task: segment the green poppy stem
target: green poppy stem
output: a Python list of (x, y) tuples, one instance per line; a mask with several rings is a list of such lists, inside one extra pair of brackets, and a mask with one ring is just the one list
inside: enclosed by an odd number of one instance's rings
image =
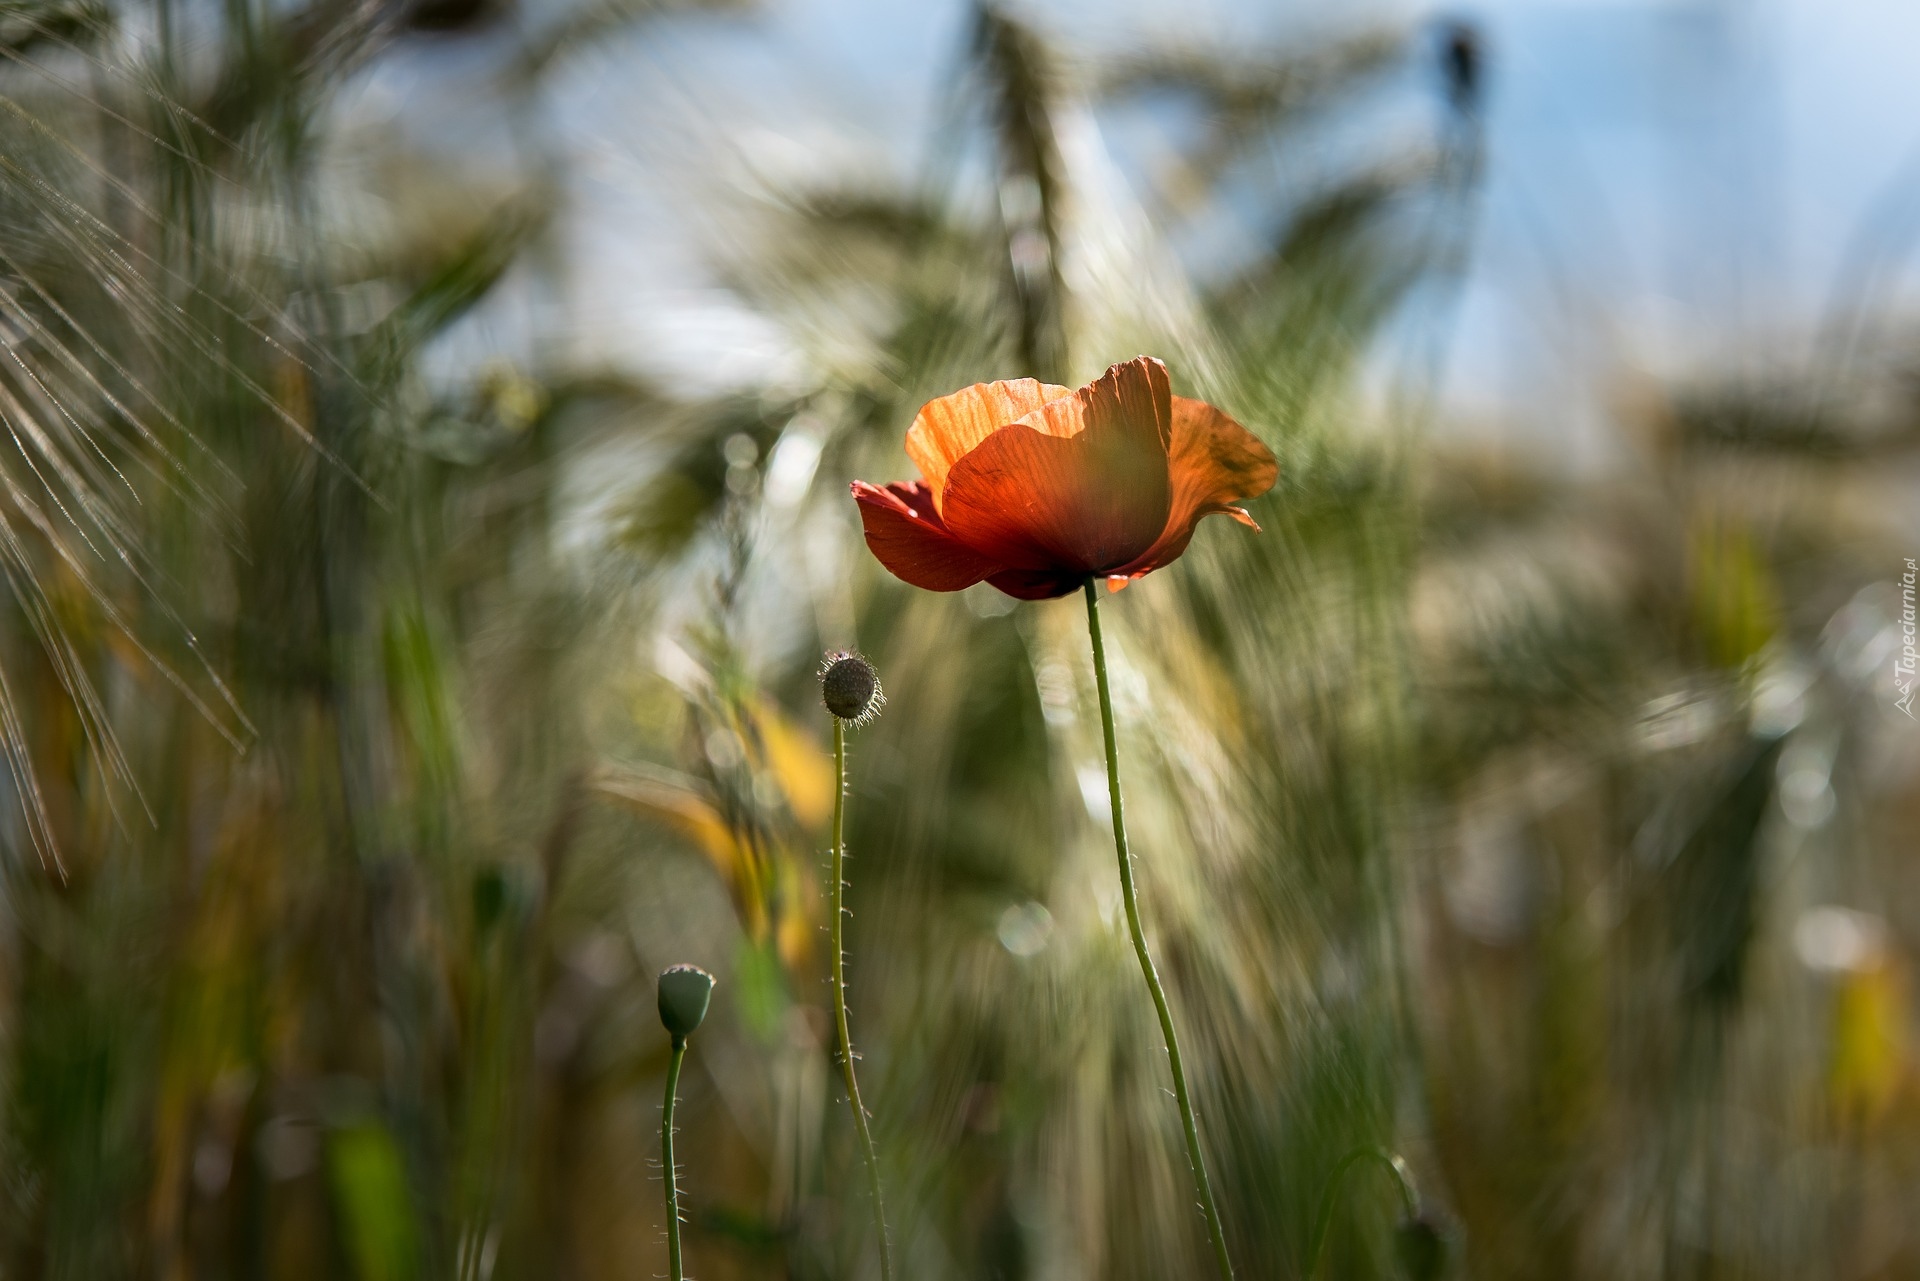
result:
[(1171, 1069), (1177, 1102), (1182, 1116), (1189, 1159), (1197, 1191), (1206, 1218), (1221, 1277), (1230, 1281), (1234, 1274), (1221, 1219), (1210, 1184), (1170, 1006), (1147, 944), (1142, 924), (1124, 818), (1118, 768), (1117, 742), (1105, 651), (1098, 609), (1098, 583), (1090, 579), (1084, 587), (1103, 728), (1110, 807), (1122, 894), (1133, 946), (1160, 1022)]
[(1394, 1177), (1402, 1202), (1405, 1215), (1409, 1220), (1419, 1213), (1420, 1200), (1405, 1162), (1399, 1157), (1377, 1147), (1365, 1146), (1348, 1153), (1330, 1175), (1321, 1200), (1307, 1273), (1309, 1280), (1318, 1276), (1323, 1259), (1338, 1192), (1345, 1176), (1359, 1163), (1370, 1159), (1379, 1163)]
[(662, 1129), (662, 1152), (671, 1281), (684, 1281), (680, 1227), (680, 1211), (677, 1187), (677, 1171), (674, 1154), (674, 1113), (677, 1085), (686, 1051), (686, 1038), (675, 1036), (672, 1041), (672, 1054), (666, 1082)]
[(865, 1162), (879, 1247), (883, 1281), (892, 1281), (892, 1269), (877, 1152), (859, 1090), (850, 1035), (843, 935), (845, 876), (844, 814), (846, 789), (846, 723), (836, 715), (834, 722), (836, 785), (832, 825), (831, 878), (831, 914), (832, 980), (838, 1049), (846, 1092)]

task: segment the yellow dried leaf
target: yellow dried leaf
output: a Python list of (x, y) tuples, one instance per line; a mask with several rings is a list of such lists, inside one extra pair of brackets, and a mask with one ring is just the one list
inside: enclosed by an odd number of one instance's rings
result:
[(835, 781), (831, 756), (772, 704), (761, 702), (754, 709), (758, 737), (765, 759), (761, 763), (774, 779), (796, 821), (809, 829), (824, 826), (831, 814)]

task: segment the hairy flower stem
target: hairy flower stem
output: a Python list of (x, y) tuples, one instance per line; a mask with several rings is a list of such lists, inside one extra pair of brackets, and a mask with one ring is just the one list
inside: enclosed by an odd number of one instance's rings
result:
[(834, 722), (836, 785), (832, 827), (831, 880), (831, 918), (832, 980), (838, 1051), (846, 1092), (865, 1162), (878, 1241), (883, 1281), (892, 1281), (892, 1269), (877, 1152), (859, 1090), (849, 1027), (843, 934), (845, 878), (844, 810), (847, 786), (846, 763), (846, 723), (836, 715)]
[(1092, 651), (1103, 726), (1110, 806), (1122, 894), (1133, 945), (1160, 1022), (1171, 1069), (1177, 1102), (1182, 1116), (1190, 1164), (1222, 1278), (1231, 1279), (1234, 1275), (1222, 1224), (1206, 1168), (1170, 1006), (1150, 952), (1143, 929), (1123, 813), (1116, 736), (1105, 651), (1098, 609), (1098, 583), (1090, 579), (1085, 587)]
[(674, 1154), (674, 1113), (677, 1085), (686, 1051), (686, 1038), (677, 1036), (672, 1039), (672, 1054), (666, 1082), (662, 1129), (662, 1150), (670, 1271), (671, 1281), (684, 1281), (677, 1186), (677, 1170)]

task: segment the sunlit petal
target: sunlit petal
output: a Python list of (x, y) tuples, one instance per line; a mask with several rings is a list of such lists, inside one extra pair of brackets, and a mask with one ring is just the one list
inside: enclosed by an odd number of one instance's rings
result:
[(1048, 436), (1073, 437), (1098, 424), (1110, 426), (1122, 422), (1139, 429), (1150, 423), (1157, 436), (1163, 457), (1171, 451), (1171, 398), (1169, 374), (1164, 363), (1152, 357), (1142, 356), (1112, 366), (1099, 378), (1067, 396), (1053, 398), (1018, 421)]
[(935, 510), (943, 508), (943, 493), (950, 468), (995, 431), (1026, 416), (1051, 401), (1072, 395), (1071, 389), (1029, 378), (976, 384), (926, 403), (917, 415), (906, 436), (905, 449), (930, 488)]
[(1156, 360), (1142, 358), (1119, 365), (1070, 397), (1052, 402), (1025, 420), (994, 433), (951, 469), (942, 515), (952, 536), (1011, 568), (1085, 576), (1129, 563), (1150, 548), (1166, 525), (1171, 499), (1166, 449), (1170, 433), (1170, 397), (1165, 366)]

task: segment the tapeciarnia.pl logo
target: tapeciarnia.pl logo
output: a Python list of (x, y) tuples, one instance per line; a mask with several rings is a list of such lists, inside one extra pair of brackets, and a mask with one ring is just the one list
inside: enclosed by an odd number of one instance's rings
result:
[(1895, 662), (1895, 685), (1899, 695), (1895, 706), (1914, 719), (1915, 678), (1917, 662), (1916, 643), (1916, 562), (1914, 558), (1906, 558), (1906, 570), (1901, 579), (1901, 603), (1900, 622), (1902, 637), (1902, 648)]

